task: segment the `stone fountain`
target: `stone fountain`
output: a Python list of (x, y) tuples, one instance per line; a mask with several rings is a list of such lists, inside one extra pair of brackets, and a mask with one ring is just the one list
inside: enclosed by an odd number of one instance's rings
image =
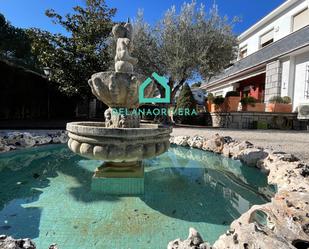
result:
[[(112, 32), (116, 40), (115, 71), (102, 72), (94, 74), (88, 82), (94, 95), (101, 101), (110, 107), (104, 112), (105, 122), (74, 122), (66, 124), (69, 137), (68, 146), (73, 152), (90, 159), (103, 160), (104, 164), (97, 168), (94, 174), (92, 184), (92, 190), (106, 194), (125, 195), (143, 194), (144, 190), (144, 170), (142, 160), (157, 156), (167, 151), (170, 145), (169, 140), (172, 128), (151, 124), (141, 124), (139, 115), (132, 111), (139, 107), (139, 99), (138, 92), (140, 85), (148, 78), (140, 74), (134, 73), (134, 66), (139, 61), (135, 58), (131, 57), (130, 53), (132, 49), (132, 26), (128, 21), (125, 25), (119, 24), (114, 26)], [(153, 81), (144, 89), (144, 97), (148, 98), (152, 97), (155, 90), (155, 85)], [(120, 108), (126, 111), (124, 113), (117, 112)]]

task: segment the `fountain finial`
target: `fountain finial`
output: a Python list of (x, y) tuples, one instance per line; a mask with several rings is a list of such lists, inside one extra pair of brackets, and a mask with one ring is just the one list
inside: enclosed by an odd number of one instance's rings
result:
[(125, 25), (120, 24), (116, 24), (113, 28), (112, 32), (114, 36), (117, 41), (116, 44), (115, 69), (116, 72), (127, 73), (133, 73), (133, 66), (137, 64), (138, 60), (130, 55), (130, 51), (132, 50), (132, 38), (133, 28), (129, 21), (128, 19), (128, 21)]

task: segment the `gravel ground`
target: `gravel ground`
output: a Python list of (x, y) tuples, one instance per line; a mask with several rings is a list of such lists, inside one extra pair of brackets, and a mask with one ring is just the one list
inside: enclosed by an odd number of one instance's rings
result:
[(258, 146), (265, 148), (273, 149), (279, 151), (283, 151), (287, 153), (291, 153), (295, 155), (299, 158), (309, 163), (309, 131), (292, 131), (270, 130), (238, 130), (222, 129), (200, 128), (192, 128), (174, 127), (172, 135), (176, 136), (185, 135), (191, 136), (196, 135), (202, 135), (206, 137), (210, 137), (217, 133), (224, 136), (230, 136), (235, 139), (240, 140), (245, 140), (249, 141)]

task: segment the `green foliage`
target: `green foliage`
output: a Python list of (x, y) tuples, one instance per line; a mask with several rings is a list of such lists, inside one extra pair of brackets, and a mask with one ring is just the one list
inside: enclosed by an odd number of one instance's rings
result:
[(6, 20), (4, 16), (0, 12), (0, 56), (6, 59), (19, 61), (21, 64), (33, 66), (35, 62), (35, 58), (31, 52), (31, 42), (28, 36), (26, 31), (23, 29), (17, 28), (13, 26)]
[(270, 103), (274, 103), (289, 104), (291, 103), (291, 98), (288, 96), (280, 97), (282, 96), (274, 96), (270, 98), (269, 101)]
[(197, 83), (193, 83), (191, 86), (191, 88), (199, 88), (200, 87), (202, 83), (200, 82), (195, 82)]
[(242, 105), (249, 105), (254, 106), (257, 101), (254, 97), (250, 96), (242, 98), (240, 102), (241, 102)]
[(191, 90), (188, 84), (184, 84), (181, 90), (178, 98), (177, 99), (176, 109), (181, 108), (188, 108), (191, 110), (196, 109), (196, 102), (193, 95)]
[(240, 97), (240, 93), (236, 91), (230, 91), (226, 93), (225, 97)]
[(284, 99), (280, 96), (274, 96), (270, 98), (269, 101), (271, 103), (284, 103), (283, 100)]
[[(178, 99), (177, 97), (176, 112), (180, 109), (185, 110), (183, 109), (188, 109), (190, 110), (190, 114), (194, 109), (196, 112), (196, 106), (197, 104), (194, 98), (190, 88), (188, 84), (184, 84), (181, 90)], [(191, 118), (190, 116), (179, 116), (178, 119), (181, 123), (189, 123), (189, 122)]]
[(212, 93), (208, 93), (207, 98), (208, 101), (213, 101), (215, 97), (214, 96)]
[(218, 96), (214, 98), (213, 103), (217, 106), (219, 106), (223, 104), (225, 99), (221, 96)]
[(74, 13), (62, 16), (51, 9), (46, 11), (46, 15), (56, 24), (62, 26), (68, 32), (67, 36), (60, 34), (52, 34), (46, 31), (35, 29), (29, 30), (28, 32), (32, 40), (32, 50), (38, 57), (41, 67), (50, 67), (52, 70), (52, 80), (58, 83), (59, 89), (69, 95), (90, 95), (90, 90), (87, 81), (93, 73), (107, 70), (112, 59), (109, 55), (107, 47), (111, 30), (113, 23), (111, 19), (114, 15), (116, 10), (107, 7), (104, 0), (87, 0), (85, 7), (77, 6), (73, 8)]
[(284, 96), (282, 99), (284, 104), (290, 104), (291, 102), (291, 98), (288, 96)]

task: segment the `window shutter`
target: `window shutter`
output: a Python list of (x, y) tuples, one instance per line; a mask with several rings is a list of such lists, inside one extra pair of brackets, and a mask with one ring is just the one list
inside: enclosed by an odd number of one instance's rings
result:
[(293, 31), (296, 31), (308, 25), (309, 25), (309, 9), (307, 8), (298, 14), (294, 16), (293, 21)]
[(261, 36), (261, 45), (273, 39), (274, 39), (274, 31), (272, 28), (272, 30)]

